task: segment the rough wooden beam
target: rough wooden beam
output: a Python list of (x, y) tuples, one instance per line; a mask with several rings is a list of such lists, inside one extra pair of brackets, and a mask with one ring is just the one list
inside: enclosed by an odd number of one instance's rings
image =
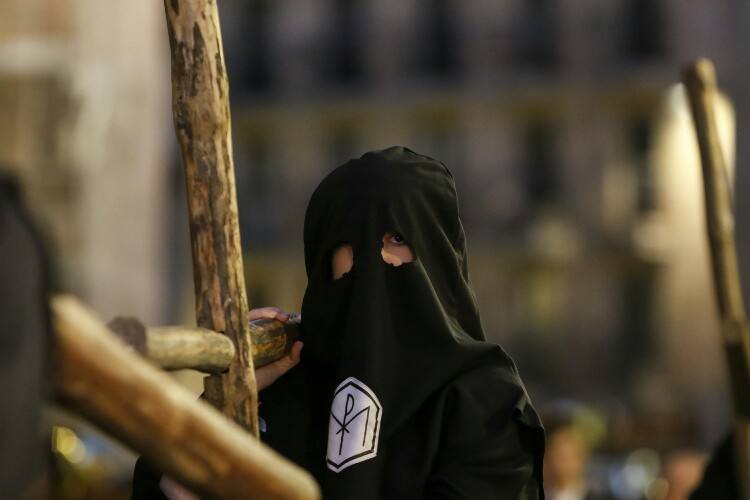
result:
[(205, 381), (206, 395), (210, 402), (257, 437), (257, 393), (251, 353), (251, 342), (246, 318), (248, 309), (244, 278), (237, 209), (231, 139), (228, 85), (216, 2), (211, 0), (164, 0), (171, 49), (174, 122), (183, 160), (186, 180), (196, 302), (196, 315), (198, 326), (223, 333), (234, 342), (237, 355), (226, 374), (207, 377)]
[(317, 485), (307, 472), (283, 458), (206, 404), (199, 401), (162, 371), (154, 367), (121, 344), (109, 330), (76, 299), (69, 297), (55, 297), (51, 304), (55, 342), (53, 383), (57, 398), (66, 407), (81, 415), (147, 458), (167, 474), (197, 493), (213, 498), (234, 499), (242, 498), (269, 499), (316, 499), (320, 497)]
[(734, 234), (734, 216), (727, 170), (721, 147), (714, 108), (718, 93), (715, 71), (712, 62), (702, 58), (684, 70), (683, 77), (694, 122), (699, 147), (703, 173), (705, 199), (706, 221), (717, 303), (722, 325), (722, 337), (728, 364), (735, 409), (735, 447), (737, 462), (737, 477), (743, 499), (750, 500), (750, 330), (741, 292)]
[[(234, 345), (229, 338), (224, 335), (202, 328), (193, 328), (178, 326), (146, 327), (136, 318), (126, 318), (118, 317), (108, 323), (108, 327), (125, 343), (160, 368), (167, 370), (191, 369), (208, 373), (222, 373), (228, 369), (235, 355)], [(250, 323), (253, 362), (256, 368), (264, 366), (289, 354), (293, 343), (300, 338), (299, 325), (299, 318), (289, 320), (286, 324), (277, 320), (261, 319)]]
[(208, 330), (200, 328), (191, 329), (179, 327), (165, 326), (167, 327), (153, 327), (146, 330), (147, 357), (165, 370), (192, 369), (209, 373), (220, 373), (227, 370), (233, 359), (235, 354), (234, 344), (224, 335)]

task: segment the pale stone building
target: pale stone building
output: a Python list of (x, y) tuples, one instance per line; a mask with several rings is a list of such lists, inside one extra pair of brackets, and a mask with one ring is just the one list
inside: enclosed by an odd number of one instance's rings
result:
[(161, 4), (147, 1), (103, 2), (88, 0), (9, 0), (0, 5), (0, 153), (0, 161), (21, 179), (28, 203), (49, 241), (61, 288), (81, 295), (106, 319), (120, 313), (136, 315), (150, 322), (164, 321), (163, 296), (167, 293), (164, 242), (167, 175), (169, 162), (169, 58)]

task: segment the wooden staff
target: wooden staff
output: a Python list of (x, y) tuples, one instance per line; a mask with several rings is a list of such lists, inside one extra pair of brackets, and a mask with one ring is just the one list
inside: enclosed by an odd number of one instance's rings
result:
[(225, 334), (234, 342), (236, 355), (227, 373), (204, 378), (205, 394), (210, 403), (258, 437), (257, 394), (251, 351), (251, 342), (247, 323), (248, 309), (244, 278), (237, 210), (234, 169), (232, 155), (228, 87), (216, 1), (207, 0), (164, 0), (171, 49), (174, 123), (181, 150), (186, 180), (196, 302), (196, 316), (198, 326)]
[(162, 371), (154, 367), (120, 342), (104, 325), (79, 302), (71, 297), (55, 297), (51, 303), (55, 350), (52, 381), (57, 399), (66, 407), (81, 415), (130, 447), (146, 456), (156, 467), (197, 493), (212, 498), (230, 499), (253, 498), (264, 500), (315, 500), (320, 498), (318, 487), (310, 475), (249, 435), (240, 427), (224, 417), (212, 407), (199, 401)]
[(737, 476), (742, 498), (750, 500), (750, 330), (741, 292), (734, 234), (734, 221), (728, 175), (720, 144), (715, 112), (713, 106), (718, 94), (715, 72), (712, 62), (702, 58), (684, 70), (683, 77), (692, 113), (699, 146), (704, 180), (706, 219), (716, 296), (721, 322), (722, 337), (728, 364), (735, 411), (735, 446), (737, 462)]
[[(127, 345), (159, 367), (166, 370), (191, 369), (207, 373), (220, 374), (228, 369), (235, 356), (234, 344), (227, 336), (202, 328), (193, 328), (178, 326), (146, 327), (136, 318), (118, 317), (108, 323), (108, 327)], [(290, 354), (293, 343), (300, 338), (299, 317), (292, 317), (285, 324), (277, 320), (265, 319), (255, 320), (250, 323), (253, 362), (256, 368), (267, 365)]]

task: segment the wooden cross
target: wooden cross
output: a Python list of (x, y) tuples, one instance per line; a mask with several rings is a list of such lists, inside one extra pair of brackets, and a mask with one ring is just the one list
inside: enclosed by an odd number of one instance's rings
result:
[[(116, 339), (112, 332), (79, 302), (70, 297), (55, 297), (51, 305), (55, 337), (54, 390), (59, 401), (144, 455), (161, 470), (196, 492), (213, 498), (304, 499), (320, 499), (318, 486), (309, 474), (258, 441), (257, 395), (238, 221), (234, 172), (232, 158), (228, 89), (216, 0), (164, 0), (171, 48), (174, 120), (185, 170), (193, 262), (198, 329), (159, 330), (142, 328), (141, 338), (129, 337), (144, 354), (166, 367), (193, 367), (212, 373), (204, 381), (206, 399), (228, 419), (195, 397)], [(277, 329), (260, 327), (255, 349), (257, 358), (279, 348)]]

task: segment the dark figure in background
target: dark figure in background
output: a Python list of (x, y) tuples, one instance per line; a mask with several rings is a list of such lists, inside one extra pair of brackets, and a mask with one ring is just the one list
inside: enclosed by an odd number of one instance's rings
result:
[[(304, 246), (308, 284), (302, 307), (302, 330), (305, 347), (300, 361), (300, 344), (295, 346), (290, 357), (256, 371), (261, 396), (262, 440), (312, 473), (320, 483), (325, 500), (418, 499), (514, 500), (543, 498), (542, 473), (545, 434), (512, 360), (499, 346), (486, 342), (468, 272), (466, 248), (453, 177), (443, 163), (401, 147), (393, 147), (351, 160), (328, 175), (313, 194), (305, 217)], [(134, 498), (163, 498), (161, 492), (180, 490), (139, 461), (134, 478)], [(273, 316), (285, 322), (289, 315), (273, 308), (251, 310), (250, 319)], [(299, 362), (296, 368), (277, 378)]]
[(48, 304), (48, 286), (46, 261), (41, 245), (21, 204), (15, 184), (8, 179), (0, 178), (0, 402), (0, 497), (11, 499), (35, 498), (43, 496), (43, 485), (45, 457), (49, 457), (49, 450), (44, 448), (45, 436), (41, 424), (43, 405), (47, 390), (46, 386), (50, 339)]

